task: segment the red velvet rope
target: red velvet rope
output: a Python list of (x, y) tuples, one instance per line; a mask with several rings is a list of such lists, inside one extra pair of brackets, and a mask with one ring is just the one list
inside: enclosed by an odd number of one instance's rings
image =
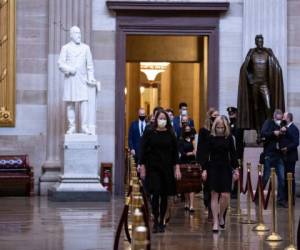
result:
[(257, 191), (253, 192), (251, 177), (250, 171), (247, 171), (247, 176), (245, 188), (243, 188), (243, 175), (240, 179), (241, 184), (241, 188), (240, 192), (243, 194), (245, 194), (248, 192), (250, 192), (251, 200), (254, 202), (258, 197), (259, 190), (261, 191), (262, 203), (265, 210), (267, 209), (270, 198), (272, 187), (271, 183), (270, 181), (267, 194), (265, 198), (264, 191), (262, 176), (260, 173), (258, 176), (258, 180), (256, 190)]

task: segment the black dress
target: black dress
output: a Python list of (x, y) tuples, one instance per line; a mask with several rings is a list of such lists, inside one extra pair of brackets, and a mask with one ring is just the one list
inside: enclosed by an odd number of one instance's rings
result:
[(208, 155), (204, 158), (208, 159), (204, 165), (204, 167), (207, 171), (208, 182), (210, 187), (210, 190), (218, 193), (225, 192), (231, 192), (232, 178), (232, 172), (238, 165), (234, 143), (232, 136), (226, 138), (223, 136), (209, 136), (208, 140), (206, 154)]
[(178, 162), (178, 157), (177, 142), (176, 137), (173, 131), (159, 131), (151, 129), (145, 131), (141, 143), (141, 158), (140, 163), (145, 165), (146, 169), (146, 173), (145, 182), (147, 192), (152, 194), (175, 195), (176, 191), (176, 185), (174, 173), (174, 167)]
[(195, 155), (187, 155), (187, 153), (192, 152), (194, 151), (194, 147), (193, 142), (192, 140), (188, 141), (187, 140), (182, 138), (182, 139), (179, 140), (178, 144), (178, 148), (180, 155), (180, 163), (183, 164), (188, 163), (195, 162)]

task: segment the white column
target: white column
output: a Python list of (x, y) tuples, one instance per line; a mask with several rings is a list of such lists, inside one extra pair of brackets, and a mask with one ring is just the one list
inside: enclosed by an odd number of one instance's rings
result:
[(243, 57), (245, 57), (249, 49), (255, 47), (255, 36), (258, 34), (262, 34), (264, 38), (264, 46), (272, 49), (280, 64), (282, 69), (285, 91), (285, 100), (286, 102), (287, 84), (287, 0), (244, 0), (243, 29)]
[(40, 191), (41, 195), (47, 194), (48, 188), (54, 184), (58, 179), (62, 165), (62, 136), (64, 132), (65, 125), (64, 122), (65, 113), (64, 104), (62, 100), (63, 84), (63, 77), (57, 66), (57, 62), (61, 47), (69, 41), (69, 29), (74, 25), (78, 26), (81, 30), (82, 34), (82, 38), (85, 43), (89, 44), (91, 39), (91, 0), (49, 0), (49, 43), (48, 66), (48, 93), (47, 142), (47, 154), (45, 163), (43, 165), (43, 174), (40, 179)]

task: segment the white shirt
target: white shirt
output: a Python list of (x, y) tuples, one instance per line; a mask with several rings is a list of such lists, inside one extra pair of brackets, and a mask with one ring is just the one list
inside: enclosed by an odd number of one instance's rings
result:
[[(140, 136), (142, 136), (146, 126), (146, 124), (145, 120), (143, 121), (139, 120), (138, 124)], [(143, 132), (142, 129), (141, 128), (143, 128)]]

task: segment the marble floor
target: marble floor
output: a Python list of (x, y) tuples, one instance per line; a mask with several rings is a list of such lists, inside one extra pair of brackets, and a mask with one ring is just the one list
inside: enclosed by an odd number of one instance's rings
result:
[[(108, 203), (57, 203), (48, 201), (46, 197), (0, 197), (0, 250), (98, 250), (102, 249), (108, 250), (112, 249), (115, 230), (123, 207), (123, 200), (119, 198), (114, 198)], [(236, 217), (230, 216), (225, 230), (216, 235), (211, 232), (211, 224), (206, 221), (206, 214), (199, 197), (196, 200), (197, 206), (195, 214), (191, 215), (183, 211), (183, 203), (176, 203), (172, 209), (172, 217), (164, 234), (157, 234), (152, 236), (152, 249), (192, 250), (197, 249), (223, 249), (227, 250), (240, 249), (284, 249), (288, 244), (287, 215), (287, 209), (278, 209), (278, 224), (279, 232), (285, 240), (278, 245), (272, 246), (264, 241), (264, 235), (259, 235), (251, 230), (254, 225), (243, 225), (238, 222)], [(298, 198), (296, 204), (295, 217), (297, 221), (300, 215), (300, 199)], [(266, 224), (270, 225), (271, 212), (268, 210), (264, 212)], [(129, 249), (123, 235), (119, 249)]]

